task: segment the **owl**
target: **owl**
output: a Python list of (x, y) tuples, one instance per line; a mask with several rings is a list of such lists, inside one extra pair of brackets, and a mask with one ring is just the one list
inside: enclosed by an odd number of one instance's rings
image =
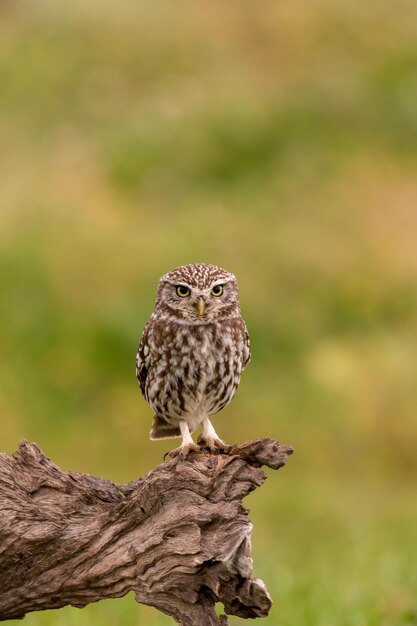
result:
[[(143, 331), (136, 357), (136, 374), (142, 393), (154, 412), (154, 416), (150, 436), (151, 440), (182, 437), (182, 444), (168, 454), (172, 457), (178, 456), (186, 457), (190, 451), (209, 450), (213, 452), (227, 451), (230, 447), (217, 436), (210, 418), (227, 406), (235, 394), (243, 370), (250, 360), (250, 347), (248, 333), (240, 311), (237, 282), (233, 274), (217, 266), (208, 264), (190, 264), (171, 270), (160, 278), (154, 311)], [(197, 443), (193, 442), (192, 433), (201, 425), (202, 431)]]

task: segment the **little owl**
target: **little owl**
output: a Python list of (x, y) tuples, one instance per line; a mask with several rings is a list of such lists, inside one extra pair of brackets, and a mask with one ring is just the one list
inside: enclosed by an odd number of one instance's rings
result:
[[(179, 454), (184, 457), (190, 452), (206, 448), (213, 452), (230, 449), (217, 435), (209, 418), (223, 409), (231, 400), (238, 386), (241, 374), (250, 358), (249, 337), (240, 311), (237, 282), (233, 274), (217, 266), (206, 264), (190, 264), (172, 270), (164, 275), (159, 281), (154, 311), (143, 331), (136, 358), (136, 373), (142, 393), (155, 413), (150, 434), (152, 440), (182, 437), (182, 445), (168, 454), (173, 457)], [(201, 423), (202, 431), (196, 446), (191, 435)]]

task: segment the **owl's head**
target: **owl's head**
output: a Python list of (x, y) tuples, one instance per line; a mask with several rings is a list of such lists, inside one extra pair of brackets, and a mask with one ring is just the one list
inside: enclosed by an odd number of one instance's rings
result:
[(240, 315), (237, 281), (233, 274), (217, 266), (206, 264), (189, 264), (172, 270), (161, 277), (158, 287), (154, 316), (192, 323), (203, 323), (223, 319), (232, 318)]

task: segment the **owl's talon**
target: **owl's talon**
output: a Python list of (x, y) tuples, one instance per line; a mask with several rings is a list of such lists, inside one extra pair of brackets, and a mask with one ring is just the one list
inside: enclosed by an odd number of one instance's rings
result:
[(233, 447), (218, 438), (211, 437), (200, 435), (199, 440), (198, 438), (198, 443), (202, 449), (206, 449), (213, 453), (217, 454), (228, 453), (231, 449)]
[(165, 453), (164, 458), (168, 457), (172, 459), (178, 457), (181, 459), (185, 459), (190, 452), (201, 452), (201, 447), (193, 442), (191, 443), (184, 444), (173, 450)]

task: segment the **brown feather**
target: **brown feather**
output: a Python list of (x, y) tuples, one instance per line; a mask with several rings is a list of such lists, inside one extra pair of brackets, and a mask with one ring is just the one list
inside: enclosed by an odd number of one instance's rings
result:
[(151, 430), (149, 436), (151, 440), (156, 440), (169, 439), (174, 438), (181, 437), (181, 433), (178, 426), (172, 425), (167, 422), (161, 417), (157, 415), (154, 415)]

